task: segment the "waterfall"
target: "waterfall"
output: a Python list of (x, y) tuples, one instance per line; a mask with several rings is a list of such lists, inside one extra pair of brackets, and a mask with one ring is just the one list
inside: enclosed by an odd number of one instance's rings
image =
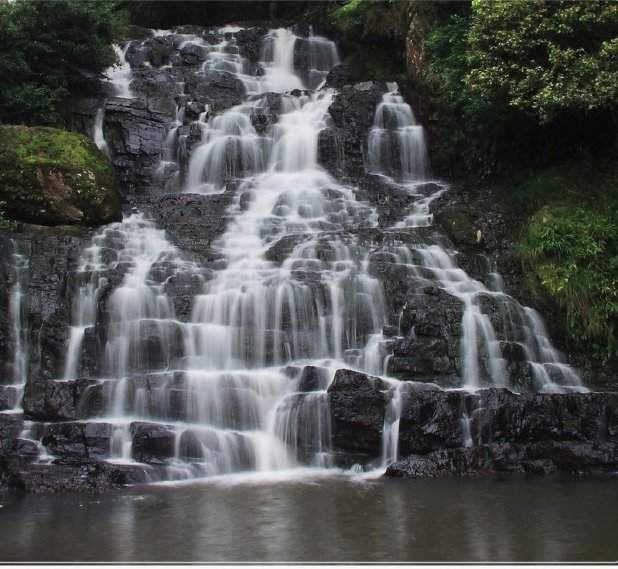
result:
[(14, 284), (10, 295), (9, 310), (12, 326), (12, 332), (14, 345), (13, 352), (12, 372), (10, 379), (10, 384), (23, 385), (28, 379), (29, 351), (29, 330), (27, 320), (27, 312), (25, 300), (26, 290), (30, 269), (29, 252), (23, 249), (16, 241), (12, 240), (14, 251), (13, 256)]
[(104, 152), (109, 156), (110, 154), (109, 148), (104, 135), (103, 125), (104, 125), (105, 108), (102, 105), (97, 111), (93, 128), (93, 139), (97, 147)]
[(130, 86), (133, 77), (130, 65), (126, 59), (126, 54), (130, 44), (128, 42), (124, 48), (117, 45), (113, 46), (118, 62), (105, 72), (111, 85), (113, 86), (115, 96), (123, 98), (133, 98), (134, 96), (131, 91)]
[(175, 119), (170, 126), (163, 144), (162, 155), (155, 176), (155, 181), (156, 185), (167, 193), (175, 192), (180, 189), (180, 161), (185, 151), (186, 135), (181, 136), (178, 129), (183, 126), (185, 112), (185, 108), (182, 104), (176, 107)]
[[(420, 291), (431, 285), (461, 304), (461, 332), (456, 359), (463, 388), (472, 390), (485, 386), (512, 386), (504, 350), (517, 345), (532, 370), (538, 391), (582, 390), (579, 378), (551, 345), (538, 314), (523, 307), (503, 291), (497, 277), (489, 287), (465, 272), (458, 264), (458, 254), (434, 225), (430, 204), (449, 189), (441, 183), (426, 191), (430, 171), (423, 131), (394, 83), (388, 85), (368, 134), (367, 170), (408, 195), (412, 203), (395, 226), (378, 230), (379, 210), (357, 198), (357, 188), (333, 178), (318, 162), (319, 134), (329, 127), (328, 110), (338, 93), (322, 86), (329, 70), (340, 61), (334, 43), (313, 34), (303, 38), (285, 29), (271, 30), (265, 37), (257, 66), (241, 56), (235, 35), (240, 28), (220, 28), (212, 44), (192, 34), (175, 34), (179, 50), (192, 45), (203, 51), (203, 61), (195, 64), (196, 77), (232, 77), (242, 82), (246, 99), (221, 111), (205, 106), (196, 121), (187, 124), (189, 96), (178, 95), (175, 116), (164, 139), (157, 181), (163, 193), (224, 194), (230, 201), (227, 226), (210, 245), (219, 259), (207, 268), (183, 253), (147, 214), (136, 214), (97, 230), (72, 277), (72, 318), (63, 379), (94, 378), (102, 384), (104, 404), (100, 419), (113, 428), (111, 461), (148, 464), (151, 480), (175, 480), (248, 471), (259, 472), (305, 468), (333, 469), (338, 461), (333, 449), (328, 390), (338, 369), (347, 368), (379, 376), (386, 402), (381, 453), (373, 462), (382, 468), (399, 458), (399, 426), (412, 383), (386, 376), (394, 342), (402, 339), (390, 315), (385, 290), (388, 277), (376, 270), (376, 255), (382, 255)], [(462, 415), (465, 444), (470, 444), (469, 421)], [(103, 108), (94, 133), (102, 144)], [(122, 77), (129, 97), (130, 68)], [(267, 116), (268, 123), (257, 128), (256, 116)], [(186, 137), (200, 140), (192, 147)], [(159, 38), (172, 32), (156, 31)], [(179, 282), (188, 292), (178, 293)]]

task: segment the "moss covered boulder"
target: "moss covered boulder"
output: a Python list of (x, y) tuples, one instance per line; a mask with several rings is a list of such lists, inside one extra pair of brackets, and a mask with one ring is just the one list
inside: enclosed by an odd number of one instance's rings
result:
[(56, 225), (63, 224), (92, 226), (121, 219), (120, 196), (117, 190), (114, 170), (106, 155), (85, 135), (46, 127), (28, 127), (9, 125), (0, 125), (0, 200), (4, 202), (8, 216), (17, 220), (44, 225)]

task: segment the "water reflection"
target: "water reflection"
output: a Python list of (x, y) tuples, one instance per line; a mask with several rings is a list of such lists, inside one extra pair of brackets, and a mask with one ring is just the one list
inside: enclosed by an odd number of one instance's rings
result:
[(93, 497), (84, 495), (18, 496), (0, 495), (0, 538), (3, 544), (0, 561), (168, 561), (288, 562), (299, 561), (353, 562), (440, 561), (610, 561), (618, 559), (618, 547), (613, 534), (618, 521), (616, 480), (533, 479), (447, 480), (396, 482), (353, 481), (336, 476), (307, 482), (248, 483), (211, 483), (173, 487), (134, 488), (124, 493)]

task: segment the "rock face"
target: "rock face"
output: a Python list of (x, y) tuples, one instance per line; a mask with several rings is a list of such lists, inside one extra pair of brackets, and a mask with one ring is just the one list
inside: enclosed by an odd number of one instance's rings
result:
[(383, 476), (390, 478), (428, 478), (439, 477), (492, 475), (501, 473), (536, 474), (551, 474), (557, 472), (567, 472), (572, 474), (607, 473), (615, 472), (618, 447), (616, 443), (595, 443), (549, 442), (545, 441), (538, 443), (519, 444), (505, 443), (496, 443), (470, 448), (442, 449), (426, 455), (414, 455), (390, 465)]
[(120, 183), (126, 192), (143, 190), (151, 185), (153, 172), (160, 159), (163, 142), (170, 123), (174, 119), (175, 105), (168, 99), (129, 99), (114, 98), (106, 100), (105, 111), (105, 135), (112, 158), (112, 162), (118, 173)]
[(379, 456), (382, 439), (382, 433), (387, 402), (387, 387), (381, 379), (350, 370), (342, 369), (337, 371), (333, 380), (328, 389), (331, 417), (332, 441), (335, 451), (344, 455), (350, 455), (358, 457), (373, 458)]
[[(601, 471), (615, 469), (618, 463), (618, 395), (611, 393), (591, 393), (549, 394), (531, 393), (517, 394), (505, 389), (486, 389), (475, 392), (444, 391), (434, 386), (415, 383), (401, 384), (401, 409), (399, 423), (399, 456), (410, 456), (390, 466), (385, 476), (408, 477), (503, 472)], [(377, 459), (381, 456), (383, 430), (388, 426), (387, 405), (392, 395), (382, 380), (349, 370), (339, 370), (328, 390), (332, 421), (332, 436), (333, 446), (342, 464), (348, 464), (351, 456)]]
[(120, 219), (120, 197), (117, 190), (114, 171), (107, 158), (89, 138), (75, 133), (44, 127), (26, 127), (7, 125), (0, 127), (0, 197), (5, 203), (6, 210), (13, 219), (45, 225), (96, 225)]
[(368, 131), (372, 124), (376, 109), (386, 88), (383, 83), (369, 81), (350, 85), (345, 85), (336, 95), (332, 104), (329, 108), (329, 114), (332, 119), (333, 127), (320, 134), (319, 161), (332, 175), (357, 176), (365, 171), (366, 140)]
[(461, 333), (461, 324), (463, 313), (462, 301), (437, 287), (428, 286), (416, 291), (409, 296), (402, 310), (399, 322), (400, 332), (403, 338), (395, 340), (393, 344), (393, 355), (388, 362), (388, 372), (397, 377), (408, 380), (437, 382), (444, 386), (457, 385), (455, 377), (459, 375), (459, 366)]
[[(263, 291), (290, 297), (281, 306), (281, 326), (261, 330), (263, 364), (283, 363), (280, 375), (269, 369), (263, 386), (253, 386), (253, 366), (247, 366), (240, 381), (225, 365), (221, 384), (206, 397), (202, 385), (214, 369), (190, 342), (214, 343), (200, 324), (219, 326), (222, 354), (233, 340), (226, 326), (198, 320), (196, 298), (212, 296), (211, 281), (243, 251), (243, 242), (227, 257), (219, 239), (239, 215), (253, 216), (252, 205), (268, 200), (268, 191), (250, 179), (235, 179), (230, 166), (214, 194), (183, 194), (191, 163), (210, 119), (246, 99), (246, 87), (226, 66), (217, 67), (213, 53), (244, 57), (244, 72), (258, 77), (268, 72), (258, 68), (266, 28), (252, 27), (233, 34), (214, 28), (183, 26), (164, 36), (145, 30), (125, 51), (132, 70), (131, 93), (119, 96), (113, 84), (101, 81), (96, 92), (73, 101), (73, 127), (92, 137), (96, 120), (100, 120), (128, 220), (93, 233), (86, 227), (120, 218), (119, 194), (99, 200), (91, 182), (99, 184), (98, 170), (85, 170), (85, 186), (70, 186), (64, 170), (45, 170), (32, 153), (32, 184), (42, 181), (61, 190), (52, 202), (44, 194), (25, 202), (0, 170), (0, 197), (18, 204), (10, 212), (39, 224), (64, 224), (55, 228), (23, 224), (18, 231), (0, 233), (0, 484), (30, 491), (100, 491), (152, 480), (177, 460), (200, 473), (219, 461), (230, 471), (255, 469), (261, 458), (252, 443), (267, 399), (276, 399), (276, 434), (302, 464), (375, 467), (381, 465), (385, 442), (397, 436), (400, 461), (390, 465), (386, 476), (412, 477), (503, 472), (594, 472), (615, 469), (618, 421), (616, 394), (515, 394), (503, 388), (471, 392), (440, 389), (461, 386), (464, 302), (458, 292), (447, 292), (434, 273), (442, 271), (466, 274), (489, 287), (497, 256), (509, 248), (500, 242), (505, 220), (478, 213), (457, 189), (453, 199), (439, 195), (445, 187), (432, 182), (405, 185), (365, 172), (368, 133), (387, 86), (379, 82), (352, 82), (346, 63), (330, 71), (325, 84), (337, 89), (318, 136), (318, 163), (343, 185), (318, 172), (327, 186), (297, 198), (307, 203), (276, 202), (259, 230), (264, 248), (258, 271), (269, 275)], [(295, 89), (289, 92), (253, 94), (225, 145), (230, 154), (239, 153), (240, 122), (259, 134), (266, 161), (282, 113), (307, 101), (311, 91)], [(484, 292), (478, 299), (479, 308), (498, 333), (493, 343), (502, 354), (512, 387), (528, 392), (537, 388), (523, 341), (505, 341), (499, 333), (515, 311)], [(294, 336), (294, 304), (304, 310), (297, 319), (317, 317), (328, 357), (307, 361), (300, 345), (299, 356), (274, 357), (289, 352)], [(116, 295), (139, 289), (139, 297), (152, 300), (119, 337), (128, 356), (115, 377), (108, 372), (116, 363), (107, 351), (119, 320), (138, 303), (134, 295), (114, 313)], [(307, 78), (312, 67), (309, 26), (299, 26), (294, 62), (301, 76)], [(77, 299), (86, 283), (97, 290), (91, 307), (94, 322), (76, 323)], [(239, 286), (240, 300), (234, 305), (248, 325), (259, 317), (248, 302), (252, 278)], [(426, 266), (422, 253), (431, 245), (448, 252), (458, 267)], [(76, 328), (83, 336), (75, 374), (68, 374), (68, 348)], [(106, 418), (121, 397), (126, 408), (141, 409), (124, 424)], [(104, 155), (89, 144), (74, 141), (59, 150), (92, 153), (110, 170)], [(135, 465), (108, 463), (129, 440)], [(208, 404), (220, 415), (212, 432), (199, 422)], [(241, 344), (248, 361), (258, 351), (247, 334)], [(378, 370), (386, 361), (385, 379), (342, 367)], [(14, 156), (5, 136), (3, 164), (10, 170)], [(346, 337), (335, 359), (329, 351), (337, 333)], [(345, 273), (340, 299), (332, 294), (334, 281)], [(143, 236), (163, 246), (145, 254)], [(27, 354), (27, 367), (17, 371), (16, 352)], [(14, 323), (18, 291), (23, 332)], [(285, 398), (274, 397), (279, 382), (290, 388)], [(407, 219), (426, 201), (424, 212), (414, 224)], [(314, 210), (316, 196), (328, 198), (327, 208)], [(371, 355), (362, 349), (370, 338), (378, 337)], [(340, 308), (341, 331), (329, 328)], [(297, 219), (287, 218), (288, 208), (297, 206)], [(368, 332), (375, 308), (378, 325)], [(429, 225), (433, 214), (445, 227)], [(368, 365), (370, 355), (381, 363)], [(51, 460), (37, 461), (44, 452)]]

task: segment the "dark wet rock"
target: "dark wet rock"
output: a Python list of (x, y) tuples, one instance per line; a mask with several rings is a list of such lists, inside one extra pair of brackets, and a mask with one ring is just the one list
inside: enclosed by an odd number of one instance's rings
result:
[(183, 357), (183, 328), (179, 323), (171, 320), (166, 321), (141, 319), (139, 323), (138, 335), (127, 342), (128, 363), (127, 367), (130, 372), (146, 372), (168, 367), (175, 358)]
[(380, 227), (390, 227), (405, 217), (410, 205), (414, 202), (416, 198), (399, 186), (389, 182), (387, 178), (376, 175), (365, 175), (359, 181), (358, 185), (357, 198), (369, 201), (378, 210)]
[(129, 191), (137, 190), (143, 191), (151, 186), (155, 166), (158, 164), (163, 142), (168, 128), (175, 115), (175, 106), (173, 102), (165, 99), (134, 99), (112, 98), (107, 100), (105, 111), (105, 134), (115, 168), (123, 188)]
[(183, 272), (177, 272), (165, 280), (164, 290), (173, 301), (176, 316), (182, 321), (188, 321), (190, 317), (195, 296), (203, 291), (204, 277), (198, 274), (185, 271)]
[(419, 381), (425, 381), (437, 383), (445, 387), (457, 386), (459, 382), (457, 375), (458, 370), (455, 357), (450, 356), (447, 341), (436, 338), (398, 338), (392, 342), (392, 356), (389, 360), (387, 370), (389, 374), (401, 379)]
[(24, 405), (24, 413), (29, 417), (46, 420), (72, 420), (77, 418), (76, 407), (75, 382), (53, 381), (39, 381), (27, 383), (24, 390), (23, 407)]
[(382, 433), (385, 413), (387, 402), (387, 387), (381, 379), (346, 369), (340, 369), (336, 373), (334, 378), (327, 391), (329, 397), (331, 417), (332, 439), (333, 446), (336, 452), (351, 453), (358, 456), (371, 457), (378, 457), (381, 451)]
[(344, 160), (344, 170), (347, 175), (357, 176), (364, 171), (364, 158), (366, 151), (366, 143), (368, 131), (373, 122), (375, 111), (385, 90), (384, 84), (377, 82), (370, 81), (344, 86), (335, 97), (328, 111), (335, 127), (339, 130), (337, 134), (342, 142), (342, 149)]
[(21, 414), (11, 413), (0, 413), (0, 439), (13, 439), (18, 437), (23, 428), (23, 419)]
[(206, 60), (208, 55), (208, 51), (205, 47), (195, 44), (188, 44), (179, 51), (180, 57), (182, 64), (191, 66), (196, 65)]
[(4, 464), (9, 463), (15, 465), (26, 465), (37, 459), (39, 455), (39, 448), (36, 442), (27, 439), (15, 438), (2, 438), (0, 441), (0, 477), (4, 468)]
[(30, 464), (26, 468), (11, 461), (3, 463), (3, 482), (7, 487), (35, 493), (71, 491), (88, 492), (98, 492), (116, 490), (127, 484), (143, 483), (148, 480), (144, 468), (138, 465), (118, 465), (95, 461), (75, 465), (55, 464)]
[(455, 262), (472, 278), (481, 282), (491, 290), (494, 286), (495, 282), (494, 276), (491, 274), (495, 272), (495, 268), (490, 258), (483, 254), (471, 254), (457, 253), (455, 256)]
[(82, 343), (80, 358), (77, 369), (77, 373), (80, 377), (87, 378), (95, 377), (99, 374), (102, 357), (102, 350), (101, 339), (97, 329), (93, 326), (85, 327)]
[(81, 413), (95, 413), (100, 404), (101, 395), (96, 396), (91, 390), (92, 388), (99, 389), (97, 380), (74, 380), (64, 381), (40, 380), (27, 383), (24, 390), (23, 405), (25, 415), (31, 418), (49, 421), (82, 419)]
[(187, 77), (186, 86), (187, 92), (193, 96), (202, 98), (208, 102), (213, 112), (218, 113), (241, 103), (244, 98), (244, 87), (241, 81), (232, 75), (226, 72), (209, 69), (204, 74), (199, 76), (191, 75)]
[(459, 447), (463, 445), (464, 437), (462, 420), (466, 409), (466, 398), (470, 395), (460, 391), (444, 391), (435, 389), (417, 390), (403, 395), (400, 423), (399, 438), (399, 449), (401, 455), (416, 453), (424, 453), (443, 448)]
[(266, 260), (272, 261), (280, 265), (288, 258), (295, 248), (298, 245), (307, 239), (304, 235), (288, 235), (277, 240), (266, 252), (264, 256)]
[[(173, 36), (162, 36), (158, 37), (155, 37), (145, 43), (146, 59), (155, 67), (160, 67), (169, 64), (171, 56), (173, 52)], [(134, 64), (129, 60), (132, 65)]]
[(232, 193), (210, 195), (190, 194), (175, 194), (162, 196), (136, 197), (128, 201), (130, 205), (147, 214), (154, 220), (159, 228), (165, 229), (167, 238), (182, 250), (188, 258), (192, 258), (199, 262), (204, 267), (208, 267), (212, 262), (222, 258), (222, 254), (218, 251), (214, 250), (211, 245), (225, 230), (229, 221), (229, 215), (226, 210), (234, 198)]
[(426, 286), (409, 296), (400, 319), (400, 330), (402, 335), (414, 334), (418, 337), (440, 338), (445, 339), (451, 337), (461, 337), (461, 322), (463, 315), (463, 304), (461, 300), (440, 288), (433, 286)]
[(500, 473), (514, 473), (547, 474), (558, 472), (567, 472), (571, 474), (609, 473), (614, 472), (618, 466), (618, 444), (614, 442), (597, 443), (565, 442), (535, 442), (527, 444), (497, 443), (468, 448), (455, 448), (439, 450), (426, 455), (414, 455), (390, 465), (383, 476), (389, 478), (428, 478), (439, 477), (493, 475)]
[(179, 456), (185, 459), (202, 459), (204, 455), (203, 447), (197, 435), (192, 431), (188, 429), (181, 434), (179, 444)]
[(522, 442), (543, 440), (564, 441), (600, 441), (607, 440), (618, 441), (618, 395), (614, 393), (581, 393), (549, 394), (529, 393), (515, 394), (505, 389), (488, 389), (479, 391), (478, 400), (472, 410), (470, 428), (472, 440), (479, 443), (490, 443), (496, 441)]
[(329, 373), (327, 369), (316, 366), (305, 366), (302, 371), (299, 381), (298, 391), (303, 392), (311, 392), (325, 389), (329, 378)]
[[(575, 393), (553, 394), (529, 393), (517, 394), (505, 389), (490, 388), (473, 392), (459, 391), (444, 391), (434, 384), (407, 383), (401, 385), (401, 410), (399, 426), (399, 456), (426, 454), (441, 450), (492, 444), (530, 445), (542, 442), (589, 444), (618, 443), (618, 395), (611, 393)], [(392, 393), (382, 381), (351, 370), (339, 370), (328, 390), (331, 410), (333, 444), (335, 451), (343, 455), (353, 453), (357, 458), (374, 459), (380, 457), (385, 410)]]
[[(175, 107), (175, 101), (180, 100), (180, 87), (179, 83), (184, 82), (185, 76), (179, 67), (174, 67), (171, 68), (167, 67), (160, 70), (149, 67), (143, 67), (132, 70), (133, 78), (130, 86), (132, 94), (141, 100), (166, 101), (166, 113)], [(117, 95), (113, 92), (112, 96)]]
[(325, 87), (340, 89), (350, 83), (351, 73), (350, 68), (348, 63), (344, 61), (343, 63), (337, 65), (331, 69), (326, 77)]
[(393, 345), (393, 354), (388, 363), (388, 372), (399, 379), (436, 382), (446, 387), (459, 385), (455, 377), (460, 376), (460, 359), (461, 323), (463, 315), (463, 302), (438, 287), (427, 286), (408, 295), (406, 303), (402, 309), (399, 321), (400, 334), (405, 338), (395, 339)]
[(42, 443), (50, 453), (64, 462), (77, 462), (92, 459), (102, 459), (110, 457), (113, 432), (112, 424), (105, 423), (89, 423), (62, 423), (48, 425), (42, 438)]
[(95, 118), (99, 109), (104, 106), (105, 98), (100, 92), (92, 95), (81, 94), (79, 95), (73, 94), (70, 99), (69, 107), (71, 111), (70, 119), (71, 123), (71, 129), (91, 137), (94, 131)]
[(142, 462), (159, 464), (174, 456), (175, 452), (175, 433), (168, 427), (161, 424), (141, 422), (133, 422), (130, 427), (130, 431), (132, 436), (132, 448), (133, 458)]
[(275, 124), (279, 121), (279, 116), (284, 112), (284, 100), (292, 98), (292, 95), (270, 92), (256, 95), (249, 99), (258, 102), (258, 106), (251, 110), (250, 116), (252, 123), (258, 134), (263, 135)]
[(318, 136), (318, 163), (332, 175), (339, 176), (343, 176), (346, 171), (343, 145), (344, 139), (343, 130), (332, 127), (321, 130)]
[(434, 389), (405, 393), (403, 397), (399, 436), (401, 455), (425, 453), (442, 448), (454, 448), (463, 446), (466, 442), (477, 445), (501, 442), (518, 443), (531, 443), (544, 440), (585, 442), (618, 441), (618, 400), (615, 394), (580, 393), (550, 394), (530, 393), (516, 394), (508, 390), (492, 388), (481, 390), (475, 393)]
[(248, 59), (252, 64), (256, 64), (259, 61), (261, 52), (263, 39), (267, 32), (266, 28), (256, 27), (241, 30), (235, 34), (240, 55)]
[(83, 419), (103, 416), (108, 411), (108, 400), (106, 396), (106, 392), (104, 382), (93, 381), (79, 382), (76, 393), (77, 399), (76, 413), (78, 417)]
[(18, 389), (13, 386), (8, 386), (0, 385), (0, 411), (10, 410), (14, 408), (18, 401), (19, 395)]
[(483, 238), (482, 231), (479, 237), (478, 232), (480, 228), (474, 219), (474, 215), (469, 207), (454, 205), (445, 208), (437, 212), (434, 217), (436, 223), (442, 227), (449, 237), (458, 248), (465, 252), (475, 253), (483, 250), (481, 244)]
[[(27, 280), (24, 284), (23, 309), (29, 332), (27, 342), (29, 348), (28, 377), (62, 377), (66, 353), (65, 344), (68, 332), (66, 322), (70, 321), (70, 301), (67, 297), (67, 276), (76, 267), (81, 249), (87, 242), (87, 231), (68, 228), (48, 228), (40, 226), (24, 226), (22, 230), (14, 235), (20, 251), (24, 252), (29, 261)], [(10, 295), (0, 295), (0, 315), (5, 314), (6, 318), (0, 318), (0, 358), (6, 366), (0, 366), (7, 380), (11, 378), (15, 344), (12, 319), (9, 315), (10, 305)], [(0, 270), (0, 288), (9, 291), (13, 288), (15, 276), (12, 264), (13, 245), (10, 239), (0, 238), (0, 259), (6, 262), (4, 271)], [(1, 257), (6, 252), (5, 260)]]

